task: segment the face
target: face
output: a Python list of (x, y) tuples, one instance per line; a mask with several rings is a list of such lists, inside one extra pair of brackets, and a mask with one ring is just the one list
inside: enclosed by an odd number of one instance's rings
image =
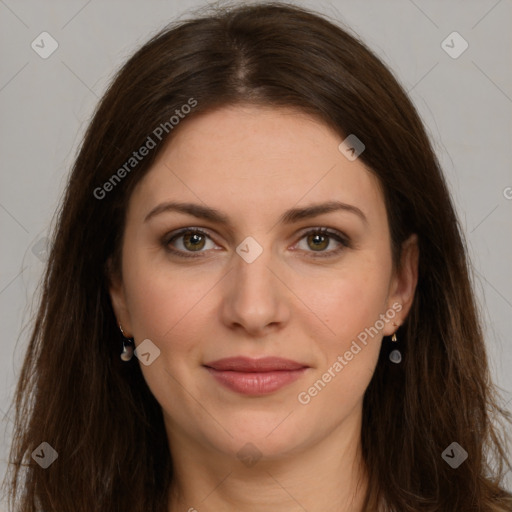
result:
[[(185, 121), (130, 197), (122, 248), (122, 280), (111, 283), (110, 291), (115, 313), (126, 334), (134, 337), (138, 352), (145, 354), (141, 370), (150, 389), (162, 407), (169, 437), (233, 457), (248, 443), (255, 445), (261, 454), (269, 459), (309, 447), (360, 418), (363, 396), (375, 370), (383, 335), (391, 335), (404, 320), (410, 307), (416, 283), (417, 250), (414, 236), (403, 246), (404, 263), (399, 272), (393, 272), (389, 229), (384, 201), (377, 178), (357, 159), (351, 162), (337, 148), (343, 139), (322, 123), (297, 111), (233, 105)], [(269, 367), (248, 369), (236, 361), (226, 368), (207, 368), (217, 360), (234, 357), (256, 359), (272, 357), (294, 361), (301, 370), (271, 360)], [(196, 205), (196, 209), (175, 210), (169, 203)], [(307, 210), (330, 202), (337, 208)]]

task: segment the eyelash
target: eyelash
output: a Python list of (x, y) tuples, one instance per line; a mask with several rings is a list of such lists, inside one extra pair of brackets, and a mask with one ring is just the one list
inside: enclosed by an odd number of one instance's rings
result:
[[(312, 258), (327, 258), (336, 256), (347, 248), (351, 248), (352, 246), (348, 238), (338, 231), (333, 231), (327, 228), (313, 228), (305, 232), (304, 232), (299, 240), (301, 240), (309, 235), (314, 234), (328, 235), (329, 237), (333, 238), (341, 244), (339, 248), (331, 251), (314, 253), (316, 251), (310, 251), (313, 252)], [(192, 228), (184, 228), (176, 232), (166, 236), (162, 241), (163, 246), (168, 252), (183, 258), (199, 258), (203, 257), (200, 252), (193, 254), (189, 251), (187, 252), (174, 249), (170, 247), (171, 242), (188, 233), (199, 233), (211, 239), (210, 235), (207, 232), (200, 228)]]

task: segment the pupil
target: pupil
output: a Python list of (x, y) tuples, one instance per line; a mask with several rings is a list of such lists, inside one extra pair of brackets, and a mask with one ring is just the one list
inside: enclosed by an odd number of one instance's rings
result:
[(325, 248), (325, 242), (326, 238), (324, 235), (320, 234), (314, 234), (316, 235), (312, 235), (313, 242), (317, 249), (318, 248)]
[(200, 246), (202, 242), (201, 237), (202, 239), (202, 235), (197, 233), (193, 233), (185, 235), (185, 243), (186, 243), (190, 244), (193, 248), (201, 247)]

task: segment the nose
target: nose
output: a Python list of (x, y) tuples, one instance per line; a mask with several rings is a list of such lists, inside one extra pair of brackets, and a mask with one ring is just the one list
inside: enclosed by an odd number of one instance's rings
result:
[(275, 261), (272, 261), (272, 249), (265, 248), (257, 258), (252, 261), (236, 254), (234, 256), (231, 269), (224, 283), (222, 310), (221, 316), (225, 325), (232, 329), (243, 329), (252, 336), (262, 336), (270, 330), (281, 330), (289, 318), (290, 311), (288, 301), (291, 293), (285, 284), (285, 280), (279, 271)]

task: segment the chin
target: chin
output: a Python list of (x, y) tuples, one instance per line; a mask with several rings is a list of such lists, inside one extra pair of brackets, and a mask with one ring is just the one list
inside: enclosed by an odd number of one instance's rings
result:
[(266, 420), (260, 417), (257, 421), (252, 415), (246, 415), (244, 423), (223, 423), (225, 428), (233, 437), (227, 434), (221, 438), (210, 439), (210, 443), (217, 449), (230, 457), (234, 457), (240, 460), (245, 459), (278, 460), (303, 448), (313, 436), (308, 436), (307, 431), (294, 424), (292, 418), (286, 418), (286, 413), (276, 421), (272, 418)]

